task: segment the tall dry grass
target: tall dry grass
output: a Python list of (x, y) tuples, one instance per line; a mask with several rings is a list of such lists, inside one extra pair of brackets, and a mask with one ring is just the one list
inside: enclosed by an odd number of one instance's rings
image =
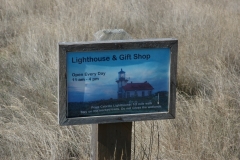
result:
[(105, 0), (101, 1), (89, 0), (44, 0), (40, 1), (36, 0), (0, 0), (0, 145), (0, 159), (89, 159), (90, 153), (90, 133), (91, 129), (89, 125), (61, 127), (57, 124), (57, 43), (61, 41), (83, 41), (94, 40), (93, 34), (99, 30), (121, 28), (126, 30), (135, 39), (150, 38), (159, 38), (174, 37), (179, 40), (178, 72), (177, 104), (176, 119), (172, 120), (136, 122), (132, 142), (133, 146), (132, 159), (214, 159), (219, 160), (240, 159), (240, 47), (240, 0), (234, 0), (183, 0), (179, 1), (169, 0), (121, 0), (117, 1)]

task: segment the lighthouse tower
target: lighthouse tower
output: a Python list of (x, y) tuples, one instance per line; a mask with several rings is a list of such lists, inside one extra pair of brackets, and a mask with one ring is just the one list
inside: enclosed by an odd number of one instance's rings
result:
[(122, 70), (118, 72), (118, 79), (116, 81), (118, 85), (118, 89), (117, 94), (118, 94), (118, 98), (124, 98), (124, 93), (122, 87), (126, 85), (128, 81), (125, 77), (125, 72), (121, 69)]

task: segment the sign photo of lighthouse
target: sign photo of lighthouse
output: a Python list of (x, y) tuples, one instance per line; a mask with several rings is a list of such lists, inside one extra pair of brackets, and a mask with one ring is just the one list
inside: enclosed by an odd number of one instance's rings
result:
[(67, 74), (67, 118), (82, 117), (112, 115), (151, 113), (154, 112), (168, 112), (169, 106), (170, 75), (171, 55), (170, 48), (144, 48), (140, 49), (103, 50), (85, 51), (79, 51), (67, 52), (66, 58)]

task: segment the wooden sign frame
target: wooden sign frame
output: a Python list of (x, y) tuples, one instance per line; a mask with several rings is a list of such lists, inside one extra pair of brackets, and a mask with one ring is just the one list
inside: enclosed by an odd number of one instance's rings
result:
[[(58, 71), (59, 75), (58, 80), (58, 117), (60, 126), (61, 125), (95, 124), (110, 123), (126, 122), (137, 121), (149, 120), (168, 119), (175, 119), (176, 88), (177, 64), (178, 44), (178, 40), (171, 38), (167, 38), (165, 39), (156, 39), (134, 40), (124, 40), (104, 41), (82, 42), (71, 43), (67, 42), (63, 42), (59, 43), (59, 66)], [(139, 113), (125, 113), (124, 111), (120, 114), (92, 114), (80, 116), (75, 116), (74, 113), (70, 115), (70, 110), (67, 106), (71, 103), (69, 99), (70, 93), (68, 90), (68, 82), (76, 80), (85, 81), (83, 77), (88, 75), (80, 73), (81, 79), (70, 79), (69, 71), (71, 71), (69, 62), (78, 64), (80, 69), (83, 62), (90, 63), (99, 60), (93, 58), (97, 55), (101, 56), (101, 53), (109, 52), (109, 58), (105, 58), (101, 59), (108, 62), (102, 62), (107, 63), (113, 60), (126, 60), (133, 59), (137, 61), (144, 61), (148, 62), (148, 58), (152, 57), (156, 57), (156, 53), (152, 56), (151, 53), (152, 49), (155, 52), (164, 50), (164, 54), (168, 49), (169, 53), (169, 66), (165, 68), (169, 68), (168, 74), (169, 78), (168, 80), (167, 105), (167, 111), (151, 111)], [(88, 53), (92, 56), (89, 60), (85, 59), (82, 60), (77, 58), (80, 54), (87, 55)], [(164, 92), (157, 92), (153, 93), (159, 98), (159, 94), (164, 94)], [(127, 51), (131, 51), (136, 54), (129, 55)], [(119, 74), (124, 72), (119, 66)], [(148, 105), (147, 103), (138, 103), (141, 109), (141, 104)], [(118, 94), (118, 98), (122, 98), (122, 94)], [(131, 85), (129, 80), (125, 80), (127, 84), (128, 81), (130, 86)], [(78, 75), (71, 72), (72, 76)], [(158, 58), (162, 56), (160, 52), (159, 54)], [(118, 84), (118, 79), (114, 82)], [(66, 57), (70, 55), (71, 59)], [(134, 106), (134, 103), (128, 103)], [(94, 78), (99, 81), (99, 76), (98, 78)], [(130, 87), (125, 87), (126, 90)], [(111, 100), (111, 104), (112, 102), (115, 100)], [(120, 103), (118, 106), (123, 104)], [(122, 55), (120, 58), (120, 53)], [(147, 81), (144, 83), (148, 83)], [(91, 76), (90, 79), (91, 82)]]

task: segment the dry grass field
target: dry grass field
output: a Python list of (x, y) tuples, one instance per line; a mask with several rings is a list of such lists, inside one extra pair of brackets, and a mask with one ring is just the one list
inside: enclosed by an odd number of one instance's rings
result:
[(169, 38), (173, 37), (179, 39), (177, 102), (176, 119), (170, 120), (136, 122), (133, 130), (132, 153), (132, 159), (142, 159), (153, 160), (157, 159), (176, 160), (240, 160), (240, 0), (167, 0), (74, 0), (0, 0), (0, 160), (6, 160), (11, 159), (16, 160), (49, 159), (53, 160), (82, 159), (90, 159), (90, 140), (91, 125), (60, 127), (57, 121), (57, 76), (58, 61), (57, 56), (58, 42), (67, 41), (87, 41), (94, 40), (94, 33), (102, 29), (125, 29), (134, 39), (155, 38)]

